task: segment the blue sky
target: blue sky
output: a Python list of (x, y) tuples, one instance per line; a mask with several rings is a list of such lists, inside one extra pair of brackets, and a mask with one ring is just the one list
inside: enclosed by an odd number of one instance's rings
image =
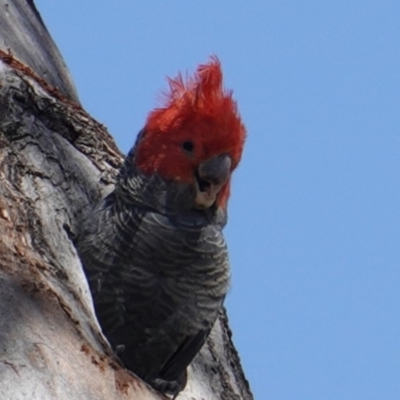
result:
[(72, 74), (84, 108), (109, 129), (124, 154), (128, 151), (161, 90), (166, 88), (165, 76), (175, 76), (178, 71), (192, 71), (215, 53), (223, 64), (226, 87), (233, 89), (248, 131), (245, 153), (233, 183), (229, 223), (225, 232), (229, 243), (233, 278), (227, 306), (236, 345), (256, 400), (398, 400), (400, 396), (400, 66), (400, 1), (306, 1), (166, 1), (135, 1), (101, 2), (92, 0), (60, 2), (37, 0), (37, 5)]

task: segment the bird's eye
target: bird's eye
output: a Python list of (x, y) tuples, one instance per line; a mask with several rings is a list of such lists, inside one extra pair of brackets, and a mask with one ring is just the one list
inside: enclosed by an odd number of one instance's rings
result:
[(194, 146), (193, 142), (189, 141), (186, 141), (182, 143), (182, 147), (185, 151), (190, 152), (192, 152), (194, 150)]

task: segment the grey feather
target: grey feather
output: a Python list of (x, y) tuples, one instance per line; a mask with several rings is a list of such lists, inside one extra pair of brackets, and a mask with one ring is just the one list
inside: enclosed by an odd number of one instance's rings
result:
[(103, 332), (126, 366), (157, 389), (175, 395), (184, 387), (186, 380), (186, 368), (205, 342), (221, 308), (229, 285), (229, 268), (227, 248), (221, 231), (226, 222), (226, 212), (216, 207), (202, 211), (191, 208), (192, 190), (188, 185), (167, 182), (157, 175), (150, 177), (143, 176), (134, 166), (134, 148), (126, 159), (114, 191), (101, 202), (87, 217), (78, 241), (78, 249), (93, 297), (96, 313)]

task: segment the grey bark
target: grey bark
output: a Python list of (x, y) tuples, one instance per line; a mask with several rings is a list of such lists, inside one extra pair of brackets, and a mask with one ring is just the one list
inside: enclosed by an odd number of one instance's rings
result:
[(79, 103), (78, 97), (73, 82), (62, 58), (32, 0), (0, 0), (0, 49), (11, 54), (16, 58), (32, 69), (38, 76), (46, 81), (52, 86), (58, 89), (60, 93), (77, 103)]
[[(95, 318), (87, 285), (74, 244), (74, 239), (83, 216), (89, 208), (111, 189), (118, 169), (123, 159), (113, 140), (104, 127), (89, 116), (77, 103), (77, 97), (67, 70), (41, 19), (32, 2), (27, 0), (0, 1), (0, 96), (0, 391), (2, 400), (37, 399), (43, 400), (58, 399), (96, 400), (109, 399), (159, 399), (163, 398), (125, 369), (115, 357), (101, 334)], [(253, 399), (233, 345), (225, 312), (220, 316), (208, 341), (189, 369), (189, 380), (186, 390), (179, 395), (179, 399), (196, 400), (231, 399)], [(7, 6), (8, 14), (2, 13)], [(32, 39), (36, 46), (32, 50)]]

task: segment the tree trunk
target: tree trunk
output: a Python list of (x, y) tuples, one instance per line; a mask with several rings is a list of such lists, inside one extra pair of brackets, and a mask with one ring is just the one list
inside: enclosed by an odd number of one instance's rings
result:
[[(89, 116), (79, 105), (75, 89), (60, 55), (32, 2), (28, 0), (0, 1), (0, 391), (2, 400), (36, 399), (45, 400), (160, 399), (164, 398), (124, 368), (113, 354), (107, 342), (102, 336), (94, 315), (90, 294), (73, 241), (86, 211), (111, 189), (123, 157), (105, 128)], [(217, 322), (209, 339), (190, 367), (188, 385), (178, 398), (190, 400), (253, 399), (232, 342), (225, 310)]]

